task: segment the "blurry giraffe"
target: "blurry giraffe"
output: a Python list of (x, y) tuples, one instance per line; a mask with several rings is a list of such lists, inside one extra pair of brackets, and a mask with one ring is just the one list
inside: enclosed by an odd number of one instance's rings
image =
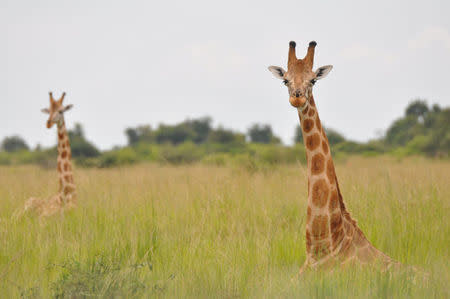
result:
[(57, 169), (59, 180), (59, 191), (56, 195), (44, 200), (43, 199), (31, 198), (25, 203), (25, 211), (35, 211), (39, 216), (43, 217), (52, 215), (60, 211), (76, 206), (76, 190), (73, 178), (71, 159), (71, 151), (70, 144), (64, 120), (64, 112), (72, 108), (73, 105), (64, 106), (63, 104), (65, 93), (63, 93), (60, 99), (55, 101), (51, 92), (49, 93), (50, 101), (50, 107), (42, 109), (42, 112), (49, 114), (46, 126), (50, 129), (56, 122), (57, 128), (58, 146)]
[(315, 268), (326, 265), (354, 263), (365, 264), (378, 262), (386, 269), (398, 263), (374, 247), (367, 239), (345, 207), (339, 187), (327, 137), (319, 117), (312, 93), (312, 88), (316, 81), (325, 77), (332, 69), (331, 65), (323, 66), (312, 72), (316, 42), (310, 41), (306, 56), (302, 59), (297, 59), (295, 51), (296, 44), (292, 40), (289, 45), (288, 60), (288, 71), (280, 67), (270, 66), (269, 70), (287, 86), (291, 105), (297, 108), (302, 130), (303, 138), (306, 149), (308, 182), (308, 201), (306, 227), (306, 249), (307, 255), (305, 263), (300, 269), (300, 273), (309, 268)]

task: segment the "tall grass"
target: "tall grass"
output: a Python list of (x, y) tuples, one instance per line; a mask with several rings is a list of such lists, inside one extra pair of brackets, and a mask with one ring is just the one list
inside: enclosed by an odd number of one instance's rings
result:
[(449, 247), (450, 162), (410, 158), (402, 161), (380, 157), (375, 158), (352, 158), (337, 164), (337, 173), (346, 204), (369, 239), (378, 248), (404, 264), (417, 266), (431, 274), (428, 280), (417, 279), (404, 272), (381, 273), (371, 269), (347, 269), (330, 272), (310, 272), (298, 280), (292, 280), (305, 258), (304, 231), (307, 195), (306, 191), (307, 179), (304, 167), (299, 165), (268, 168), (228, 167), (196, 165), (173, 167), (153, 164), (111, 169), (77, 169), (74, 174), (78, 187), (79, 208), (43, 221), (31, 216), (15, 219), (10, 216), (31, 196), (48, 196), (58, 189), (56, 172), (29, 166), (0, 167), (0, 297), (56, 298), (167, 297), (246, 297), (269, 298), (289, 297), (320, 298), (449, 298)]

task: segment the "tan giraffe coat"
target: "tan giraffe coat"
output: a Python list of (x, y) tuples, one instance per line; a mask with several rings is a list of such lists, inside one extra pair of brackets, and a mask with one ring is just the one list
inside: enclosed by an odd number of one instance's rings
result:
[[(66, 110), (70, 109), (71, 106), (63, 107), (62, 103), (65, 95), (65, 92), (59, 101), (54, 101), (51, 92), (50, 94), (50, 110), (44, 109), (43, 111), (50, 114), (49, 119), (47, 122), (47, 127), (50, 128), (53, 123), (57, 122), (57, 132), (58, 142), (57, 149), (58, 153), (57, 162), (57, 169), (59, 180), (59, 192), (55, 195), (47, 199), (30, 198), (25, 204), (24, 212), (33, 211), (37, 213), (40, 217), (50, 216), (60, 211), (76, 206), (76, 187), (74, 183), (72, 169), (70, 144), (65, 124), (63, 113)], [(58, 114), (56, 118), (55, 113), (59, 113)]]
[(297, 59), (295, 51), (296, 42), (289, 42), (288, 63), (288, 72), (279, 67), (270, 66), (269, 70), (278, 78), (283, 80), (289, 91), (289, 103), (298, 109), (303, 138), (306, 149), (308, 178), (308, 199), (306, 233), (306, 244), (307, 258), (300, 272), (309, 267), (315, 268), (324, 265), (328, 265), (337, 263), (342, 264), (353, 262), (364, 264), (379, 262), (386, 267), (397, 263), (370, 244), (345, 207), (338, 183), (327, 137), (321, 123), (312, 93), (312, 87), (316, 81), (325, 77), (333, 66), (322, 66), (316, 72), (312, 72), (316, 42), (311, 41), (306, 56), (302, 59)]
[(308, 102), (303, 109), (299, 108), (299, 117), (302, 129), (304, 143), (306, 148), (308, 180), (308, 199), (306, 233), (306, 241), (307, 259), (304, 266), (316, 267), (328, 262), (337, 262), (341, 263), (358, 262), (363, 264), (378, 261), (388, 266), (392, 263), (391, 259), (371, 245), (350, 215), (345, 206), (339, 187), (327, 137), (321, 123), (312, 94)]

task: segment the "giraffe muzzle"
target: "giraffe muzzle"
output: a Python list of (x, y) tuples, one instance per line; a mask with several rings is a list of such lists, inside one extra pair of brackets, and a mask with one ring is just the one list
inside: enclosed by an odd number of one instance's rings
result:
[(291, 96), (289, 99), (289, 101), (292, 106), (297, 108), (303, 106), (306, 102), (307, 100), (305, 96)]

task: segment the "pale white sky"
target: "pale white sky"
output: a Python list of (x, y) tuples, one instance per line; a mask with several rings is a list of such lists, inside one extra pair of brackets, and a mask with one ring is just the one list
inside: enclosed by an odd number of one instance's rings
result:
[(267, 70), (268, 65), (286, 66), (289, 40), (296, 40), (299, 57), (304, 56), (309, 40), (317, 40), (315, 67), (333, 63), (334, 68), (327, 78), (315, 84), (314, 94), (323, 123), (341, 132), (348, 138), (363, 141), (373, 138), (378, 130), (385, 130), (394, 119), (400, 117), (410, 99), (420, 97), (443, 106), (450, 106), (450, 17), (450, 1), (370, 1), (264, 1), (42, 1), (0, 0), (0, 138), (19, 133), (32, 147), (38, 143), (48, 147), (56, 142), (54, 129), (50, 131), (45, 126), (46, 117), (39, 109), (48, 105), (48, 91), (67, 92), (66, 102), (74, 104), (74, 108), (65, 115), (68, 128), (76, 122), (82, 123), (89, 139), (102, 149), (126, 143), (124, 128), (141, 124), (177, 123), (185, 119), (209, 115), (215, 123), (244, 132), (254, 122), (271, 124), (274, 130), (286, 143), (291, 142), (298, 121), (296, 110), (289, 105), (286, 87)]

